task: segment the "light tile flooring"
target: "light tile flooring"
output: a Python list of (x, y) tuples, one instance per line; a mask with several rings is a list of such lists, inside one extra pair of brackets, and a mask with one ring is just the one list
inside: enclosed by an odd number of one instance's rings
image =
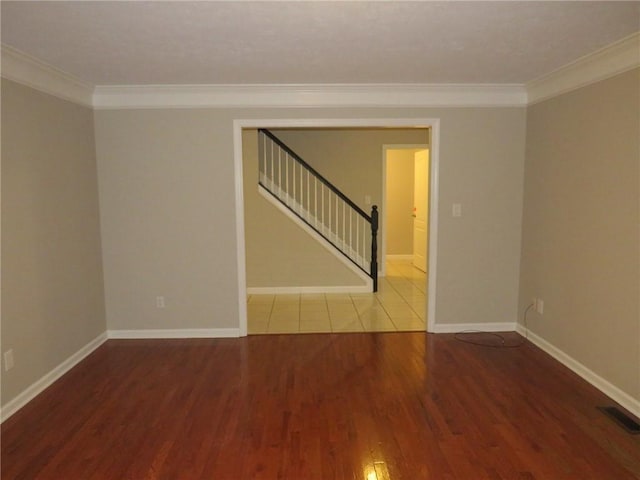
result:
[(425, 273), (413, 267), (410, 261), (387, 261), (386, 277), (379, 277), (378, 293), (352, 294), (316, 294), (252, 295), (248, 296), (248, 334), (319, 333), (337, 332), (390, 331), (425, 331), (426, 307), (426, 284)]

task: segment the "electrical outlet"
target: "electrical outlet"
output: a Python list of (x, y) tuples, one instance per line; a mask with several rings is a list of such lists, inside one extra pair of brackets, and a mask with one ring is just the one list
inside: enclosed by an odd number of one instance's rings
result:
[(462, 205), (459, 203), (454, 203), (452, 206), (452, 216), (455, 217), (461, 217), (462, 215)]
[(14, 364), (13, 350), (9, 348), (4, 354), (5, 371), (8, 371), (13, 368)]
[(531, 304), (534, 311), (537, 311), (536, 304), (537, 306), (537, 298), (535, 297), (533, 297), (531, 301)]
[(537, 313), (541, 315), (544, 313), (544, 304), (543, 300), (538, 298), (537, 300), (536, 298), (536, 303), (535, 308)]
[(165, 308), (165, 297), (163, 296), (157, 296), (156, 299), (156, 304), (157, 308)]

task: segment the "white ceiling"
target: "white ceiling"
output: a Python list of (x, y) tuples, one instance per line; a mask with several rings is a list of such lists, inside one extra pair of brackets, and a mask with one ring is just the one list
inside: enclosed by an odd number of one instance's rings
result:
[(210, 2), (85, 1), (57, 2), (1, 1), (1, 41), (94, 85), (195, 84), (455, 83), (494, 84), (525, 83), (553, 71), (570, 62), (640, 30), (640, 2), (583, 2), (579, 1), (531, 2), (502, 1), (496, 2), (314, 1)]

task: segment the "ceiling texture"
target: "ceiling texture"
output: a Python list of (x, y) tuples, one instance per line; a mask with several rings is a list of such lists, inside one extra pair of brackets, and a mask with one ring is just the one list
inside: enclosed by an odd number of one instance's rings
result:
[(1, 42), (94, 85), (294, 84), (524, 84), (640, 30), (640, 2), (525, 1), (473, 2), (339, 1), (197, 1), (56, 1), (1, 1)]

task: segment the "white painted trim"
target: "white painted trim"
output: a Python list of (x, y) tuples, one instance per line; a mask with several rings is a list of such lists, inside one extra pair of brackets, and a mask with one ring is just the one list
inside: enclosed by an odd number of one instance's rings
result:
[(1, 77), (14, 81), (51, 95), (86, 106), (92, 106), (94, 89), (92, 85), (24, 53), (10, 46), (1, 44)]
[(495, 322), (493, 323), (470, 323), (448, 324), (440, 324), (436, 325), (432, 333), (460, 333), (468, 331), (495, 332), (511, 332), (516, 331), (516, 322)]
[(247, 295), (276, 294), (351, 294), (372, 293), (372, 288), (368, 285), (364, 285), (362, 286), (303, 286), (299, 287), (295, 286), (287, 287), (247, 287)]
[(241, 128), (245, 129), (249, 128), (253, 129), (264, 128), (322, 128), (326, 127), (337, 128), (379, 128), (383, 127), (406, 128), (429, 128), (435, 120), (422, 118), (398, 118), (392, 117), (390, 118), (335, 118), (330, 119), (318, 118), (293, 118), (255, 119), (235, 120)]
[(551, 73), (527, 83), (526, 86), (529, 105), (539, 102), (605, 79), (640, 66), (640, 32), (632, 35), (572, 62)]
[(433, 119), (430, 125), (431, 129), (431, 136), (429, 140), (430, 150), (429, 219), (428, 244), (427, 301), (427, 332), (433, 332), (436, 327), (437, 301), (437, 270), (438, 248), (439, 195), (440, 147), (440, 119)]
[[(401, 149), (429, 149), (429, 144), (384, 144), (382, 147), (382, 181), (380, 226), (381, 264), (379, 271), (380, 276), (386, 276), (386, 260), (401, 256), (387, 255), (387, 225), (388, 221), (387, 216), (387, 203), (386, 186), (387, 180), (386, 176), (387, 166), (387, 151)], [(413, 258), (412, 254), (403, 256)]]
[(427, 331), (432, 332), (436, 323), (437, 261), (439, 170), (440, 120), (431, 118), (398, 118), (342, 119), (302, 118), (298, 119), (237, 119), (233, 121), (234, 137), (234, 164), (236, 195), (236, 235), (238, 242), (237, 252), (238, 280), (239, 323), (241, 335), (246, 335), (247, 327), (246, 298), (247, 298), (245, 265), (246, 261), (244, 243), (244, 218), (242, 172), (242, 128), (325, 127), (363, 127), (401, 127), (409, 128), (414, 127), (431, 128), (431, 137), (430, 141), (433, 181), (431, 187), (430, 205), (433, 210), (430, 217), (428, 292)]
[(509, 107), (526, 105), (527, 95), (523, 85), (515, 84), (266, 84), (258, 85), (241, 84), (237, 85), (148, 85), (96, 86), (92, 103), (96, 109), (130, 108), (257, 107), (393, 107), (397, 106), (418, 107)]
[(244, 218), (243, 167), (242, 138), (242, 125), (238, 120), (234, 120), (233, 125), (234, 161), (234, 179), (235, 203), (236, 225), (236, 248), (237, 278), (238, 292), (239, 336), (243, 337), (248, 335), (247, 315), (246, 269), (245, 234)]
[(398, 106), (415, 107), (509, 107), (526, 105), (527, 95), (525, 87), (520, 84), (259, 84), (135, 85), (93, 85), (12, 47), (2, 44), (1, 76), (58, 97), (98, 109), (168, 108), (299, 107), (394, 107)]
[(61, 98), (99, 109), (154, 108), (259, 107), (511, 107), (526, 106), (598, 81), (640, 66), (640, 33), (636, 33), (566, 65), (544, 76), (524, 84), (319, 84), (205, 85), (93, 85), (8, 45), (2, 45), (1, 76)]
[(543, 338), (527, 329), (519, 323), (517, 326), (517, 332), (526, 337), (534, 344), (602, 392), (633, 414), (640, 418), (640, 400), (634, 398), (606, 380), (560, 349)]
[(353, 286), (353, 288), (368, 288), (369, 293), (372, 289), (373, 285), (371, 278), (343, 255), (337, 251), (335, 247), (328, 243), (326, 239), (300, 219), (280, 202), (273, 197), (264, 187), (258, 184), (258, 192), (262, 197), (276, 208), (315, 240), (332, 255), (339, 261), (357, 275), (364, 283), (364, 285)]
[(237, 328), (214, 328), (210, 329), (165, 329), (131, 330), (108, 330), (107, 334), (109, 339), (166, 339), (189, 338), (236, 338), (240, 336), (240, 330)]
[(104, 343), (107, 339), (107, 332), (101, 334), (80, 349), (38, 380), (25, 389), (17, 396), (3, 406), (0, 415), (2, 423), (10, 417), (70, 370)]
[(387, 254), (386, 257), (387, 260), (398, 261), (412, 261), (413, 259), (413, 255), (411, 254)]
[(242, 134), (243, 121), (234, 119), (233, 124), (234, 163), (235, 203), (236, 225), (236, 254), (237, 272), (239, 327), (239, 335), (243, 337), (248, 335), (247, 296), (246, 271), (246, 252), (244, 218), (243, 165)]

